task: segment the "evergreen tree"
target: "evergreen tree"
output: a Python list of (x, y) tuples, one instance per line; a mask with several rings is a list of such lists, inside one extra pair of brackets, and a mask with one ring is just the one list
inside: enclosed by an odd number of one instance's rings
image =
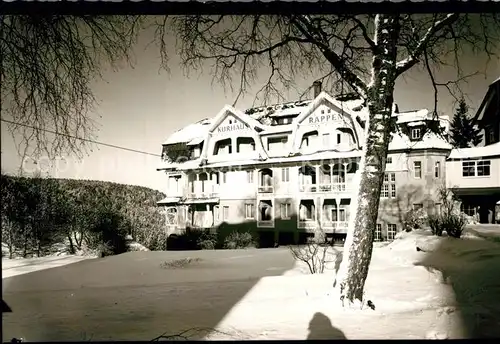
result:
[(451, 134), (450, 141), (454, 148), (468, 148), (472, 146), (477, 146), (482, 140), (482, 134), (480, 133), (480, 129), (474, 128), (472, 123), (472, 119), (467, 116), (469, 108), (464, 99), (462, 98), (459, 102), (458, 108), (457, 108), (452, 121), (451, 126)]

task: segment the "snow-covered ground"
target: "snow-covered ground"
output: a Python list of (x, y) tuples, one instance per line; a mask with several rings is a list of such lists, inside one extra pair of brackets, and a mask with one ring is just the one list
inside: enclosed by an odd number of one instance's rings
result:
[(367, 307), (360, 309), (341, 308), (337, 291), (332, 288), (335, 272), (335, 262), (331, 263), (325, 274), (311, 275), (305, 274), (305, 265), (297, 263), (296, 269), (283, 276), (263, 278), (225, 317), (218, 325), (217, 331), (206, 339), (331, 339), (335, 338), (362, 339), (429, 339), (490, 337), (500, 337), (500, 244), (486, 240), (470, 233), (465, 233), (463, 238), (435, 237), (425, 230), (411, 233), (400, 233), (395, 241), (388, 245), (376, 244), (365, 290), (367, 300), (371, 300), (375, 306), (375, 311)]
[[(62, 266), (78, 262), (84, 260), (96, 258), (97, 254), (94, 252), (81, 251), (73, 255), (67, 253), (67, 244), (63, 243), (55, 245), (54, 254), (37, 258), (24, 258), (16, 256), (12, 259), (6, 258), (8, 255), (8, 247), (2, 242), (2, 249), (4, 256), (2, 259), (2, 279), (14, 276), (41, 270)], [(149, 251), (148, 249), (139, 243), (132, 241), (128, 243), (129, 247), (129, 251)]]
[(91, 256), (65, 255), (59, 256), (51, 256), (36, 258), (24, 258), (12, 259), (2, 258), (2, 279), (23, 274), (46, 269), (58, 267), (78, 262), (83, 260), (95, 258)]

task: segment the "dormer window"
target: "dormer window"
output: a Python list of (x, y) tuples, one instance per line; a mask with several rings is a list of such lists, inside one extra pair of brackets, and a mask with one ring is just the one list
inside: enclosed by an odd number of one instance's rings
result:
[(419, 128), (412, 128), (411, 131), (411, 139), (413, 140), (417, 140), (421, 138), (421, 129)]

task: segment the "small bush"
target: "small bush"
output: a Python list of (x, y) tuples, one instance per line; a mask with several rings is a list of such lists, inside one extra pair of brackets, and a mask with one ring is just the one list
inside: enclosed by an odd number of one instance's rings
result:
[(217, 246), (218, 241), (218, 237), (216, 233), (211, 233), (208, 231), (204, 231), (198, 239), (198, 246), (203, 250), (212, 250), (216, 248)]
[(441, 236), (444, 231), (450, 236), (456, 238), (460, 238), (467, 223), (466, 217), (461, 214), (447, 213), (448, 214), (434, 215), (429, 215), (427, 220), (430, 227), (433, 235)]
[(254, 238), (250, 232), (232, 232), (225, 238), (224, 243), (224, 248), (229, 249), (247, 248), (256, 246)]
[(432, 234), (438, 236), (442, 236), (443, 230), (443, 229), (441, 225), (441, 216), (438, 214), (430, 214), (429, 216), (428, 214), (427, 222), (429, 226), (431, 229)]
[(446, 231), (449, 236), (456, 238), (460, 238), (465, 227), (467, 223), (467, 219), (461, 214), (449, 214), (442, 217), (441, 222), (442, 230)]
[(194, 263), (201, 261), (201, 258), (193, 258), (187, 257), (189, 258), (184, 258), (175, 260), (162, 262), (159, 266), (164, 269), (180, 268), (184, 268)]

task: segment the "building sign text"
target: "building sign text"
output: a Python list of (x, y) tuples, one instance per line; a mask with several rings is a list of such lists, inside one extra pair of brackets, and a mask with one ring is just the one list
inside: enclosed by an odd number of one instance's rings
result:
[(231, 124), (223, 126), (219, 126), (217, 129), (217, 133), (224, 133), (239, 130), (243, 130), (248, 129), (248, 126), (246, 124), (242, 123), (234, 123), (236, 124)]
[(337, 114), (329, 114), (325, 115), (317, 116), (312, 116), (308, 117), (308, 123), (310, 124), (321, 123), (331, 121), (336, 121), (340, 119), (340, 116)]

